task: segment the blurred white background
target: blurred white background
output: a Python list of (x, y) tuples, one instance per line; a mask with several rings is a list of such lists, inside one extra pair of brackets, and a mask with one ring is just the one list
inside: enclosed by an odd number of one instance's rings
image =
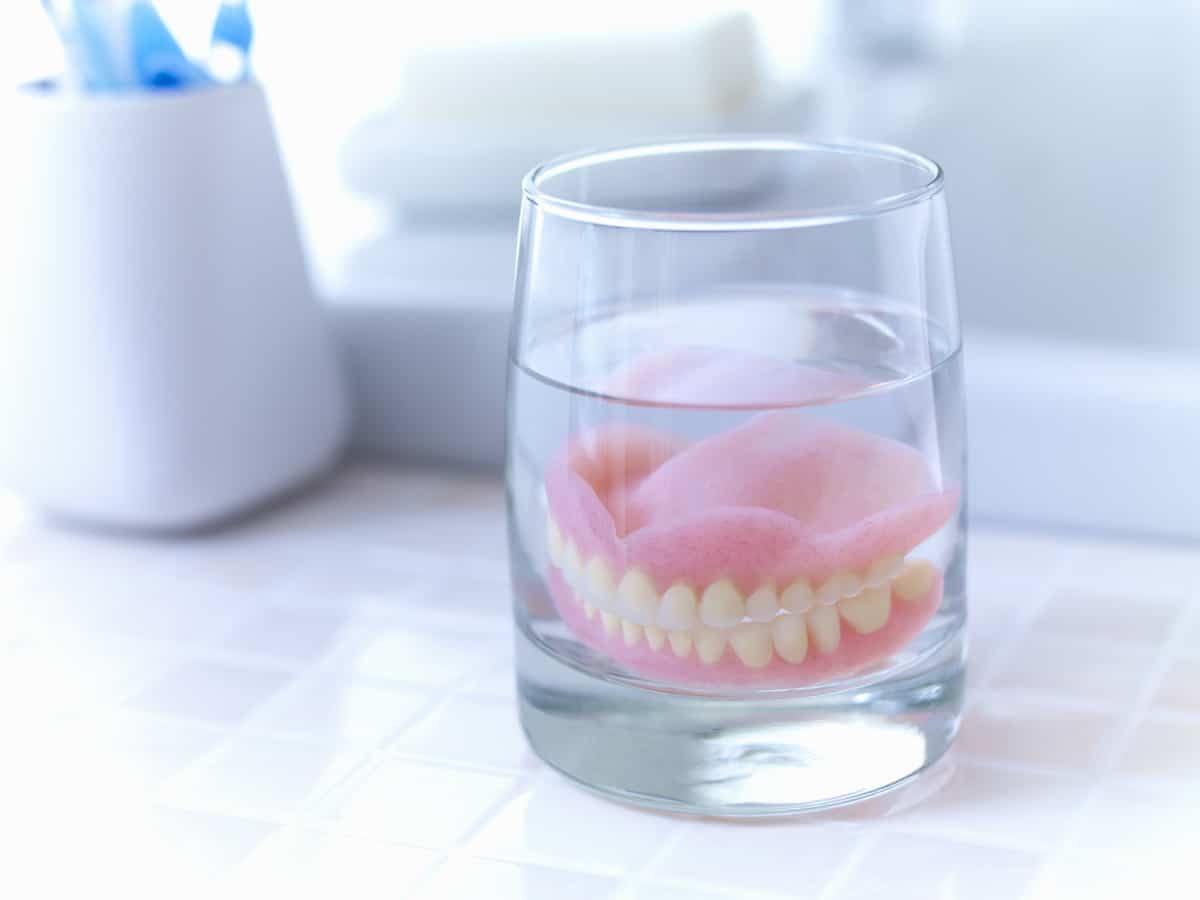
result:
[[(1200, 8), (1187, 0), (1048, 0), (853, 0), (807, 0), (786, 5), (763, 0), (738, 5), (755, 14), (772, 80), (815, 87), (820, 113), (795, 122), (796, 130), (891, 140), (933, 155), (948, 169), (962, 303), (968, 325), (1180, 351), (1200, 349), (1200, 255), (1193, 252), (1200, 182)], [(257, 27), (255, 65), (268, 89), (318, 271), (381, 226), (382, 213), (344, 188), (338, 173), (338, 148), (353, 126), (394, 97), (406, 48), (542, 35), (594, 33), (610, 26), (682, 23), (732, 4), (665, 0), (582, 6), (533, 0), (505, 4), (449, 3), (411, 7), (354, 0), (334, 5), (261, 0), (252, 5)], [(0, 15), (0, 78), (9, 83), (54, 72), (61, 56), (38, 3), (6, 4)], [(200, 53), (206, 40), (214, 4), (192, 0), (164, 0), (158, 5), (187, 48)]]

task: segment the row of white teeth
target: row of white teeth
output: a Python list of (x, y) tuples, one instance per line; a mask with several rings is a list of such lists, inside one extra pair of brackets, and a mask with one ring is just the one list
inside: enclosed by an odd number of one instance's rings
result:
[(549, 518), (547, 525), (547, 544), (551, 562), (559, 568), (590, 619), (598, 616), (609, 637), (620, 635), (627, 646), (635, 647), (644, 640), (652, 650), (662, 650), (668, 643), (676, 657), (687, 658), (694, 648), (700, 661), (711, 665), (721, 658), (728, 644), (744, 664), (754, 669), (768, 665), (776, 654), (789, 663), (803, 662), (811, 646), (825, 654), (835, 652), (841, 640), (840, 619), (861, 635), (882, 629), (890, 617), (893, 596), (904, 602), (925, 596), (935, 580), (936, 570), (928, 561), (892, 556), (879, 560), (862, 573), (837, 573), (815, 588), (804, 578), (796, 578), (781, 591), (766, 583), (744, 597), (730, 580), (720, 579), (697, 593), (688, 583), (675, 583), (659, 596), (650, 577), (635, 566), (616, 579), (605, 560), (596, 557), (584, 562), (576, 544)]

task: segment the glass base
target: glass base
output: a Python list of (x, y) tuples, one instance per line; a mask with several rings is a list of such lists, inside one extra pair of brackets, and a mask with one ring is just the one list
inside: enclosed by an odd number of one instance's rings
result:
[(819, 811), (865, 800), (908, 783), (945, 754), (958, 731), (963, 692), (964, 648), (961, 632), (921, 660), (900, 672), (882, 673), (879, 680), (821, 693), (812, 691), (723, 698), (652, 691), (597, 678), (562, 662), (518, 627), (517, 636), (518, 682), (521, 721), (532, 748), (547, 764), (592, 791), (622, 801), (666, 811), (725, 817), (777, 816)]

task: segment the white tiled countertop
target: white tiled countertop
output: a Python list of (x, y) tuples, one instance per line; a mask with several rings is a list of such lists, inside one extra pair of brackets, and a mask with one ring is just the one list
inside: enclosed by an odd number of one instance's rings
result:
[(147, 889), (181, 895), (521, 898), (953, 898), (1196, 897), (1194, 856), (1200, 818), (1200, 557), (1196, 549), (975, 528), (970, 544), (971, 660), (967, 719), (957, 751), (914, 787), (869, 805), (802, 820), (729, 824), (642, 812), (591, 797), (540, 766), (525, 747), (514, 710), (502, 489), (494, 480), (356, 464), (311, 493), (229, 530), (183, 541), (107, 536), (55, 528), (6, 499), (0, 505), (0, 897), (108, 896)]

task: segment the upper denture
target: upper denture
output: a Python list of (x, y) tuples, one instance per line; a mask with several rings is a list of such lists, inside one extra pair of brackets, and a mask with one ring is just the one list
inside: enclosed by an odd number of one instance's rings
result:
[[(837, 586), (837, 578), (871, 579), (872, 566), (892, 563), (946, 523), (956, 504), (956, 493), (937, 488), (920, 453), (905, 444), (826, 420), (806, 411), (761, 413), (739, 426), (694, 443), (656, 430), (623, 424), (602, 426), (573, 441), (547, 471), (547, 491), (552, 514), (584, 560), (600, 558), (617, 577), (633, 568), (641, 570), (659, 593), (678, 581), (703, 588), (726, 579), (743, 598), (770, 582), (784, 595), (792, 581), (803, 578), (815, 591), (828, 582), (838, 595), (856, 593), (862, 584)], [(711, 605), (719, 611), (721, 601), (718, 595)]]

